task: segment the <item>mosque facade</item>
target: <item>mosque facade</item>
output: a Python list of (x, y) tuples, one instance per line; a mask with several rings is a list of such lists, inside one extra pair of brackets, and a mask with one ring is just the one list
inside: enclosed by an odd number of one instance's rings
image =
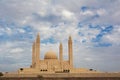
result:
[(73, 63), (73, 46), (71, 35), (68, 39), (68, 60), (64, 60), (63, 57), (63, 48), (62, 43), (60, 43), (59, 48), (59, 59), (58, 57), (54, 51), (50, 51), (46, 52), (46, 53), (43, 60), (41, 59), (40, 58), (40, 35), (38, 34), (36, 39), (33, 43), (32, 48), (32, 63), (30, 67), (31, 68), (20, 68), (18, 71), (18, 73), (23, 74), (28, 74), (32, 73), (30, 74), (49, 73), (85, 73), (83, 72), (87, 73), (91, 72), (96, 73), (96, 71), (88, 69), (82, 68), (74, 68)]

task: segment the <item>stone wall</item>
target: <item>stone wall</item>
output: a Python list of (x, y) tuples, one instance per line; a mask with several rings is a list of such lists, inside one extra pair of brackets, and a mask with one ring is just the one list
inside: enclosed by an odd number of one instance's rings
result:
[(120, 73), (54, 73), (50, 74), (7, 74), (0, 78), (0, 80), (120, 80)]
[(3, 77), (5, 78), (0, 78), (0, 80), (120, 80), (120, 77), (60, 77), (62, 78), (58, 77), (60, 78), (56, 77), (58, 78), (54, 77), (49, 78), (37, 77), (6, 77), (8, 78)]

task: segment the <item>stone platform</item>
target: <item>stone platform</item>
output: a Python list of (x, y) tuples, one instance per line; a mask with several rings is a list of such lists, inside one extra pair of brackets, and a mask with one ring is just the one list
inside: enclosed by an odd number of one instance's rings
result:
[(53, 74), (36, 74), (38, 75), (34, 74), (25, 74), (27, 75), (23, 74), (25, 75), (21, 74), (11, 74), (5, 75), (5, 76), (0, 78), (0, 80), (120, 80), (120, 73), (57, 73)]

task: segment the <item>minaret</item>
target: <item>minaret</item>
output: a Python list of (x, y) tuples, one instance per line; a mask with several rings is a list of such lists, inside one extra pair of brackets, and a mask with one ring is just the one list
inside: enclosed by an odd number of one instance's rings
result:
[(35, 41), (32, 46), (32, 65), (33, 69), (35, 67), (35, 63), (36, 59), (35, 61), (36, 54), (35, 47)]
[(40, 35), (38, 33), (36, 40), (36, 45), (35, 43), (36, 47), (36, 58), (35, 56), (36, 60), (36, 66), (37, 68), (39, 63), (40, 57)]
[(71, 36), (69, 36), (68, 45), (68, 51), (69, 55), (68, 53), (69, 57), (69, 63), (72, 68), (73, 66), (73, 53), (72, 44), (72, 40)]
[(63, 60), (63, 48), (62, 43), (60, 43), (59, 50), (59, 58), (62, 63)]

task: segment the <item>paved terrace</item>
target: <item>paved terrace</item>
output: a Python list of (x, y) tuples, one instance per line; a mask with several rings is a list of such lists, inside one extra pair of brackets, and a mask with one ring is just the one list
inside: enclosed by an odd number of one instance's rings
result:
[(55, 74), (51, 73), (53, 74), (48, 73), (50, 74), (42, 73), (40, 74), (5, 74), (4, 77), (36, 77), (40, 76), (45, 77), (120, 77), (120, 73), (53, 73)]
[(54, 74), (41, 74), (37, 75), (33, 74), (35, 75), (31, 74), (22, 75), (24, 74), (8, 74), (3, 77), (0, 78), (0, 80), (120, 80), (120, 73), (77, 73), (79, 74), (75, 73), (58, 73)]

